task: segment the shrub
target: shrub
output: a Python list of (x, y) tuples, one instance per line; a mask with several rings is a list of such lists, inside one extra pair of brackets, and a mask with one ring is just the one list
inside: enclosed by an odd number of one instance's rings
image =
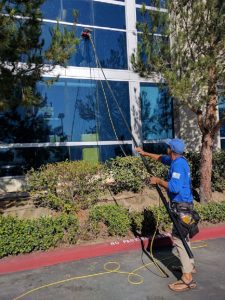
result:
[(225, 151), (218, 151), (214, 153), (213, 154), (213, 165), (212, 180), (213, 189), (220, 192), (225, 191)]
[[(171, 227), (172, 223), (168, 214), (164, 206), (151, 206), (142, 212), (134, 212), (130, 213), (132, 228), (133, 232), (139, 232), (144, 236), (148, 236), (154, 232), (157, 223), (157, 219), (159, 219), (159, 224), (158, 229), (165, 231)], [(213, 202), (206, 205), (195, 204), (195, 209), (200, 215), (202, 221), (206, 221), (214, 224), (225, 221), (225, 202), (217, 203)]]
[(164, 231), (168, 229), (171, 225), (171, 221), (167, 212), (166, 211), (165, 207), (161, 206), (160, 207), (156, 206), (151, 206), (147, 208), (142, 212), (132, 212), (130, 213), (130, 217), (132, 221), (132, 231), (135, 233), (133, 234), (138, 233), (142, 235), (143, 236), (148, 236), (154, 233), (155, 230), (158, 222), (158, 228), (156, 228), (160, 231), (162, 230)]
[[(145, 181), (149, 176), (149, 175), (140, 157), (126, 156), (128, 157), (118, 157), (115, 159), (108, 160), (106, 164), (108, 172), (114, 177), (115, 183), (111, 188), (114, 193), (118, 193), (123, 191), (127, 191), (138, 192), (142, 190), (145, 185)], [(148, 162), (153, 174), (156, 176), (164, 177), (167, 172), (167, 168), (160, 163), (149, 159)]]
[(28, 253), (37, 250), (46, 250), (51, 247), (55, 247), (60, 243), (68, 243), (73, 244), (77, 242), (78, 222), (76, 216), (72, 215), (67, 215), (63, 214), (63, 215), (52, 218), (53, 217), (43, 217), (38, 219), (32, 220), (22, 220), (10, 216), (6, 217), (0, 216), (0, 258), (9, 255), (13, 255), (21, 253)]
[(121, 236), (125, 236), (128, 232), (130, 228), (130, 220), (128, 212), (124, 207), (115, 205), (103, 205), (101, 206), (97, 206), (93, 207), (90, 211), (89, 220), (90, 223), (95, 224), (91, 226), (96, 229), (95, 223), (96, 224), (100, 223), (98, 222), (103, 222), (108, 228), (108, 234), (112, 236), (116, 235)]
[(27, 173), (27, 183), (28, 189), (35, 200), (35, 204), (39, 206), (46, 206), (58, 210), (66, 212), (70, 212), (76, 209), (82, 208), (83, 209), (87, 208), (97, 202), (99, 196), (103, 190), (104, 186), (103, 181), (104, 178), (103, 173), (103, 168), (100, 164), (84, 161), (75, 161), (71, 162), (68, 161), (42, 166), (38, 171), (32, 170)]
[[(221, 192), (225, 190), (225, 151), (223, 150), (221, 151), (217, 151), (213, 153), (213, 159), (212, 180), (212, 188), (213, 190)], [(200, 162), (200, 154), (198, 153), (188, 153), (186, 156), (190, 164), (192, 176), (192, 183), (194, 188), (198, 188), (200, 185), (200, 172), (199, 168)]]
[(197, 204), (195, 205), (195, 209), (199, 212), (202, 221), (206, 221), (211, 223), (215, 223), (224, 222), (225, 220), (225, 202), (217, 203), (211, 202), (210, 204), (204, 205)]

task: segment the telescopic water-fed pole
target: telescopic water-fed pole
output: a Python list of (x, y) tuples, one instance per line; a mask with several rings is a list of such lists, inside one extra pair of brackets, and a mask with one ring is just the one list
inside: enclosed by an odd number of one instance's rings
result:
[[(92, 45), (96, 59), (100, 68), (105, 79), (112, 96), (119, 110), (125, 125), (127, 129), (130, 134), (133, 141), (135, 147), (139, 147), (139, 146), (127, 122), (124, 115), (122, 110), (114, 94), (102, 68), (99, 60), (97, 54), (93, 40), (92, 41), (91, 30), (87, 28), (82, 32), (82, 37), (86, 39), (89, 39)], [(192, 258), (194, 257), (192, 252), (187, 242), (182, 233), (180, 226), (171, 209), (168, 202), (162, 192), (161, 188), (156, 184), (155, 186), (160, 198), (162, 201), (178, 234), (178, 235), (182, 242), (189, 257)], [(146, 169), (151, 176), (151, 169), (147, 160), (145, 157), (141, 156), (141, 158)]]

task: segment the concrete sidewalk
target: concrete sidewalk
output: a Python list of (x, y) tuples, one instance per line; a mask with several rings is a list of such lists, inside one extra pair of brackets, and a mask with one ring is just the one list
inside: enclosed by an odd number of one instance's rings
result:
[(218, 300), (223, 300), (225, 297), (225, 250), (225, 238), (203, 242), (199, 242), (193, 243), (193, 252), (195, 256), (197, 272), (194, 278), (197, 283), (197, 288), (188, 292), (178, 293), (174, 293), (168, 289), (167, 285), (175, 280), (181, 275), (178, 273), (171, 273), (170, 268), (171, 264), (179, 264), (179, 262), (170, 249), (159, 250), (155, 252), (155, 256), (160, 262), (161, 267), (168, 273), (169, 277), (165, 279), (149, 258), (148, 255), (140, 250), (124, 252), (123, 253), (60, 264), (54, 266), (41, 268), (36, 270), (19, 272), (0, 276), (1, 293), (0, 300), (59, 300), (57, 299), (70, 300), (134, 300), (144, 299), (149, 300), (170, 300), (174, 299), (193, 300), (209, 300), (213, 299)]

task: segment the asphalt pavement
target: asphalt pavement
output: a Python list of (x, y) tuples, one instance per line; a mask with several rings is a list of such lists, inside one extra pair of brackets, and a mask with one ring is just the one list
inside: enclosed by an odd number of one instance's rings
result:
[(179, 260), (176, 258), (174, 250), (168, 249), (158, 250), (154, 253), (155, 257), (160, 263), (160, 267), (167, 273), (168, 277), (157, 267), (153, 263), (147, 251), (145, 252), (138, 250), (125, 252), (108, 256), (98, 257), (60, 264), (35, 270), (19, 272), (0, 276), (0, 300), (90, 300), (168, 300), (172, 299), (193, 300), (202, 299), (225, 300), (225, 238), (212, 240), (197, 242), (192, 244), (196, 263), (197, 273), (193, 276), (197, 284), (197, 288), (192, 290), (180, 293), (174, 293), (168, 289), (168, 283), (172, 282), (180, 277), (180, 273), (171, 271), (171, 265), (179, 265)]

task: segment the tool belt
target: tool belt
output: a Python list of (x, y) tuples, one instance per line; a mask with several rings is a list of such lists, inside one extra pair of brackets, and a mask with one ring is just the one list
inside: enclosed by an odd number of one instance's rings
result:
[[(193, 209), (194, 205), (191, 203), (184, 202), (182, 203), (177, 203), (173, 202), (171, 205), (171, 208), (178, 222), (183, 235), (185, 238), (189, 235), (190, 239), (191, 238), (199, 232), (198, 225), (200, 218), (199, 214)], [(173, 228), (173, 233), (176, 237), (177, 235), (175, 228), (174, 230)]]

